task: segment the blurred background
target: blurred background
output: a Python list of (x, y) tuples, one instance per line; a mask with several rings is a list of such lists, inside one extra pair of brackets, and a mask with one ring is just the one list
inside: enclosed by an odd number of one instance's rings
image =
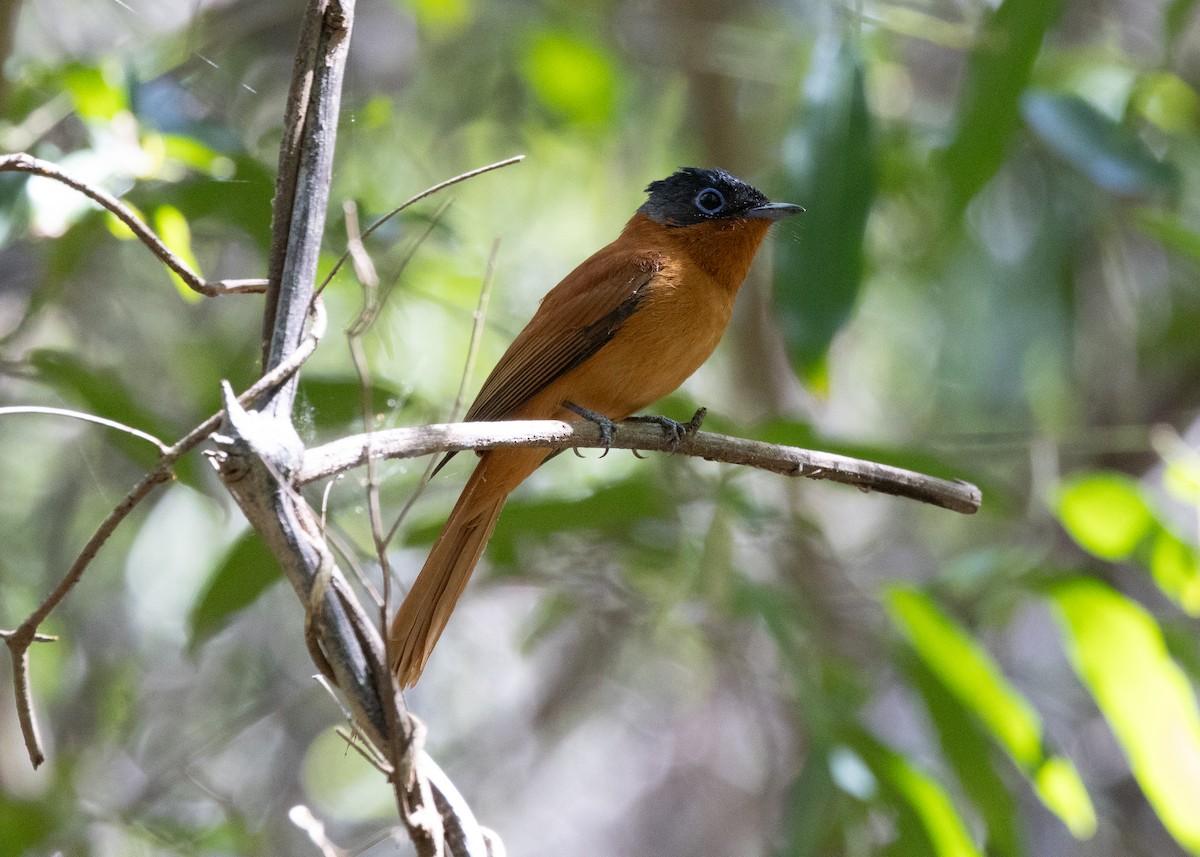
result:
[[(495, 245), (495, 275), (469, 396), (552, 284), (619, 231), (651, 182), (681, 165), (722, 166), (808, 213), (775, 227), (741, 296), (735, 321), (715, 357), (657, 411), (684, 420), (702, 403), (710, 430), (858, 455), (981, 484), (985, 508), (972, 517), (841, 487), (663, 455), (559, 456), (512, 498), (489, 551), (409, 703), (428, 726), (428, 748), (513, 855), (1200, 855), (1200, 560), (1200, 278), (1200, 26), (1194, 0), (912, 0), (908, 2), (376, 0), (359, 4), (345, 88), (324, 268), (347, 246), (347, 203), (364, 225), (434, 182), (514, 154), (526, 159), (417, 204), (367, 240), (387, 301), (363, 342), (372, 374), (374, 428), (447, 420), (462, 378), (476, 304)], [(0, 688), (0, 855), (292, 855), (318, 852), (288, 814), (302, 804), (349, 853), (410, 854), (384, 781), (332, 733), (342, 713), (311, 676), (299, 603), (197, 452), (118, 532), (43, 630), (63, 639), (33, 649), (33, 686), (50, 760), (35, 773), (24, 756), (7, 670)], [(275, 0), (1, 0), (0, 152), (28, 151), (121, 196), (209, 278), (264, 276), (274, 170), (300, 3)], [(221, 378), (242, 389), (257, 376), (262, 298), (194, 299), (109, 216), (59, 184), (0, 174), (0, 405), (38, 404), (86, 410), (173, 440), (216, 409)], [(55, 585), (95, 527), (154, 460), (153, 447), (122, 434), (55, 417), (5, 415), (0, 428), (0, 627), (14, 628)], [(347, 269), (326, 290), (332, 332), (304, 372), (299, 424), (310, 445), (363, 429), (362, 397), (343, 332), (363, 306), (362, 288)], [(472, 464), (462, 455), (431, 484), (400, 528), (391, 559), (404, 584), (413, 577)], [(373, 564), (362, 472), (329, 488), (330, 527), (369, 575)], [(381, 466), (388, 523), (417, 488), (424, 461)]]

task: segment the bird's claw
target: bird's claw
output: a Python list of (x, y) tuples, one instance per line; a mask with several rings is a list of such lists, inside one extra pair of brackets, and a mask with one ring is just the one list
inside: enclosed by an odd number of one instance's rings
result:
[(659, 425), (672, 440), (672, 454), (676, 451), (683, 440), (695, 434), (699, 429), (707, 413), (707, 409), (702, 407), (698, 409), (690, 420), (684, 423), (659, 415), (632, 416), (627, 419), (628, 422), (638, 422)]
[(563, 401), (562, 406), (586, 420), (595, 424), (600, 432), (603, 451), (601, 458), (605, 457), (610, 450), (613, 438), (617, 430), (617, 425), (610, 419), (602, 414), (595, 412), (569, 401)]

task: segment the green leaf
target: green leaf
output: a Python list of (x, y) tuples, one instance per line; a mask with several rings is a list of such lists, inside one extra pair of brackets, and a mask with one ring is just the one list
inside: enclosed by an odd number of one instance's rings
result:
[(1144, 608), (1097, 580), (1076, 578), (1055, 585), (1049, 594), (1058, 615), (1073, 668), (1093, 697), (1129, 761), (1133, 773), (1165, 827), (1183, 847), (1200, 854), (1200, 814), (1196, 810), (1200, 786), (1200, 716), (1194, 691), (1180, 667), (1170, 658), (1157, 622)]
[(1119, 473), (1097, 472), (1082, 476), (1063, 484), (1058, 490), (1055, 500), (1056, 511), (1064, 527), (1085, 550), (1106, 561), (1124, 561), (1137, 554), (1162, 592), (1190, 615), (1200, 615), (1200, 557), (1195, 546), (1183, 541), (1164, 527), (1136, 481)]
[(1005, 678), (992, 658), (962, 627), (942, 611), (928, 595), (912, 588), (896, 587), (888, 591), (888, 608), (893, 621), (931, 672), (963, 707), (978, 719), (994, 740), (1009, 754), (1048, 808), (1055, 812), (1076, 838), (1086, 838), (1094, 833), (1096, 822), (1094, 811), (1077, 772), (1069, 761), (1061, 757), (1047, 755), (1043, 747), (1041, 718), (1023, 695)]
[[(161, 205), (155, 210), (154, 217), (155, 231), (166, 246), (185, 264), (194, 272), (200, 274), (199, 266), (192, 251), (191, 231), (186, 219), (178, 209), (170, 205)], [(175, 272), (169, 271), (170, 275), (180, 294), (187, 302), (194, 303), (202, 300), (203, 296), (193, 291)]]
[(1020, 97), (1027, 84), (1047, 30), (1056, 19), (1062, 6), (1061, 0), (1004, 0), (983, 28), (969, 63), (959, 110), (959, 123), (955, 137), (943, 154), (942, 162), (951, 184), (957, 206), (962, 207), (994, 176), (1005, 158), (1010, 139), (1018, 126), (1018, 106)]
[(960, 702), (973, 712), (1011, 757), (1024, 769), (1035, 769), (1043, 757), (1041, 721), (1035, 710), (1004, 676), (985, 650), (963, 629), (941, 610), (928, 595), (912, 588), (894, 587), (887, 593), (887, 607), (892, 620), (929, 668)]
[(527, 47), (523, 60), (523, 69), (531, 89), (541, 102), (556, 113), (576, 122), (601, 124), (609, 121), (615, 110), (617, 84), (616, 73), (611, 58), (599, 46), (568, 32), (548, 32), (538, 34)]
[(51, 809), (52, 804), (46, 800), (28, 801), (0, 795), (0, 841), (4, 846), (3, 853), (16, 855), (37, 853), (44, 850), (40, 847), (52, 836), (63, 819), (56, 819)]
[(189, 617), (190, 645), (193, 649), (217, 633), (231, 622), (239, 612), (254, 602), (262, 592), (282, 576), (277, 562), (257, 532), (249, 531), (238, 539), (211, 575), (207, 586), (195, 604)]
[(1166, 5), (1163, 12), (1163, 34), (1167, 42), (1173, 42), (1182, 35), (1188, 23), (1192, 9), (1195, 4), (1195, 0), (1171, 0)]
[(1121, 474), (1108, 472), (1094, 472), (1065, 481), (1058, 489), (1053, 504), (1062, 526), (1082, 548), (1097, 557), (1109, 561), (1127, 560), (1154, 526), (1154, 516), (1137, 482)]
[(67, 67), (63, 75), (62, 82), (65, 89), (70, 95), (75, 108), (83, 118), (105, 121), (111, 120), (116, 113), (127, 108), (128, 102), (125, 91), (112, 80), (119, 75), (106, 73), (106, 70), (95, 66), (72, 64)]
[(1200, 261), (1200, 234), (1188, 226), (1178, 214), (1169, 210), (1146, 207), (1135, 210), (1133, 222), (1144, 232), (1161, 243), (1165, 248), (1187, 256), (1196, 261)]
[(1058, 155), (1085, 175), (1100, 188), (1121, 196), (1136, 196), (1174, 189), (1180, 181), (1174, 166), (1158, 159), (1133, 131), (1114, 121), (1077, 95), (1040, 92), (1029, 92), (1022, 98), (1021, 107), (1025, 119), (1040, 139)]
[(1196, 127), (1200, 111), (1200, 97), (1190, 85), (1172, 72), (1163, 71), (1145, 74), (1140, 77), (1134, 93), (1134, 102), (1139, 112), (1163, 131), (1170, 134), (1184, 134)]
[(853, 43), (826, 41), (817, 47), (807, 76), (805, 106), (789, 144), (787, 200), (802, 203), (807, 209), (794, 226), (778, 227), (794, 234), (794, 240), (778, 241), (773, 291), (776, 314), (793, 368), (813, 385), (823, 386), (824, 356), (834, 336), (849, 317), (856, 303), (863, 276), (863, 244), (867, 219), (875, 191), (875, 156), (870, 115), (866, 104), (863, 63)]
[(780, 845), (775, 852), (775, 857), (815, 857), (828, 852), (822, 847), (832, 828), (836, 829), (835, 799), (837, 795), (830, 771), (829, 759), (822, 746), (814, 745), (806, 752), (799, 772), (789, 787)]
[(979, 724), (964, 705), (954, 696), (922, 660), (909, 654), (901, 659), (901, 665), (909, 681), (922, 697), (944, 754), (963, 789), (978, 809), (987, 829), (986, 852), (993, 857), (1016, 857), (1022, 853), (1016, 801), (1000, 777), (993, 759), (993, 750)]
[(431, 36), (438, 41), (446, 40), (460, 33), (474, 18), (476, 11), (474, 0), (406, 0), (407, 4), (414, 12), (422, 34)]
[(1034, 778), (1035, 790), (1042, 803), (1067, 824), (1068, 828), (1077, 839), (1087, 839), (1095, 833), (1097, 822), (1093, 805), (1076, 769), (1070, 761), (1060, 756), (1050, 756), (1038, 769)]
[(1157, 586), (1190, 616), (1200, 616), (1200, 553), (1195, 546), (1187, 543), (1165, 529), (1160, 529), (1154, 540), (1150, 555), (1150, 570)]
[[(927, 840), (927, 847), (918, 850), (911, 845), (903, 849), (903, 853), (926, 854), (932, 857), (983, 857), (972, 840), (965, 824), (942, 785), (926, 772), (860, 729), (847, 730), (847, 742), (876, 777), (885, 796), (898, 809), (911, 814), (920, 827), (920, 831)], [(903, 816), (898, 821), (903, 836), (905, 824)]]

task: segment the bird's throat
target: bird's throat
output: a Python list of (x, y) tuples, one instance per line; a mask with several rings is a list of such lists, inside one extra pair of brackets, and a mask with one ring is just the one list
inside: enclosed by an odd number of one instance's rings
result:
[(682, 227), (664, 227), (639, 214), (632, 219), (625, 229), (644, 232), (644, 246), (651, 243), (659, 245), (669, 257), (685, 257), (717, 283), (734, 292), (740, 289), (756, 253), (771, 225), (771, 221), (762, 219), (719, 220)]

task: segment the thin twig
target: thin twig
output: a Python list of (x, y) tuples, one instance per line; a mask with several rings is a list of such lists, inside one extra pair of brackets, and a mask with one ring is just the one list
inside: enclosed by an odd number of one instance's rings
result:
[(130, 209), (107, 191), (70, 176), (54, 165), (24, 152), (0, 156), (0, 172), (22, 172), (60, 182), (88, 197), (110, 212), (132, 231), (134, 235), (192, 290), (207, 296), (266, 292), (267, 281), (258, 279), (223, 280), (208, 282), (171, 251), (153, 231)]
[[(164, 449), (154, 470), (147, 473), (106, 517), (83, 548), (62, 580), (24, 622), (5, 637), (13, 664), (13, 678), (19, 721), (29, 758), (36, 769), (44, 760), (28, 679), (28, 648), (38, 638), (37, 629), (78, 582), (100, 549), (115, 530), (154, 488), (172, 478), (171, 469), (179, 459), (209, 436), (220, 424), (223, 412), (218, 412), (201, 423), (173, 445)], [(328, 325), (322, 303), (318, 302), (313, 307), (313, 322), (307, 338), (285, 363), (261, 378), (238, 398), (239, 402), (250, 404), (296, 372), (314, 351)]]
[(336, 845), (327, 835), (324, 823), (317, 818), (308, 807), (301, 803), (292, 807), (288, 813), (289, 820), (299, 829), (304, 832), (323, 857), (349, 857), (350, 852)]
[[(366, 486), (369, 526), (383, 583), (383, 600), (380, 606), (380, 619), (381, 627), (386, 624), (390, 602), (390, 591), (391, 569), (384, 538), (379, 491), (379, 481), (375, 463), (368, 460)], [(348, 340), (354, 366), (359, 379), (362, 399), (362, 419), (368, 442), (373, 428), (373, 416), (370, 372), (363, 351), (360, 335), (348, 334)]]
[(365, 759), (371, 766), (384, 775), (388, 777), (392, 776), (393, 770), (385, 758), (371, 745), (362, 742), (358, 733), (349, 731), (343, 727), (337, 727), (334, 732), (352, 749)]
[[(47, 643), (59, 641), (60, 637), (56, 635), (38, 633), (34, 635), (32, 642), (39, 643)], [(0, 639), (8, 639), (14, 635), (16, 631), (0, 630)]]
[[(960, 480), (947, 480), (888, 465), (840, 455), (697, 431), (678, 441), (654, 424), (622, 423), (611, 441), (611, 448), (671, 452), (788, 475), (851, 484), (861, 489), (913, 499), (969, 515), (979, 510), (982, 495), (976, 486)], [(411, 458), (437, 452), (522, 447), (554, 449), (605, 447), (605, 441), (598, 426), (588, 422), (567, 423), (553, 420), (445, 424), (378, 431), (368, 436), (352, 436), (307, 450), (296, 480), (301, 485), (366, 464), (367, 458)]]
[(487, 312), (494, 281), (501, 240), (498, 235), (493, 242), (486, 265), (476, 309), (473, 315), (471, 335), (460, 383), (451, 411), (450, 422), (455, 421), (461, 411), (477, 358), (485, 326)]
[(378, 274), (371, 258), (365, 247), (360, 229), (357, 206), (353, 200), (348, 199), (343, 202), (343, 210), (347, 232), (347, 251), (352, 261), (356, 277), (364, 286), (375, 287), (379, 284)]
[[(487, 263), (478, 301), (473, 317), (472, 331), (458, 391), (448, 421), (452, 422), (456, 420), (461, 410), (474, 368), (482, 338), (500, 245), (500, 239), (498, 236), (494, 241)], [(426, 488), (438, 466), (439, 456), (435, 455), (430, 458), (425, 470), (414, 490), (407, 499), (388, 532), (384, 544), (390, 544), (409, 513)]]
[(0, 416), (22, 414), (36, 414), (62, 416), (99, 425), (118, 430), (153, 444), (164, 454), (168, 451), (168, 446), (155, 436), (125, 424), (87, 413), (73, 410), (53, 407), (31, 406), (7, 406), (0, 408)]
[[(490, 171), (518, 163), (524, 159), (525, 155), (518, 155), (478, 168), (463, 173), (432, 186), (412, 197), (376, 220), (359, 237), (365, 239), (392, 218), (417, 202), (449, 187)], [(317, 288), (318, 293), (326, 287), (350, 256), (350, 251), (346, 250), (338, 260), (326, 277)]]
[[(364, 431), (369, 436), (374, 427), (373, 397), (370, 371), (362, 345), (362, 338), (377, 320), (391, 290), (379, 291), (377, 280), (366, 280), (362, 282), (363, 300), (360, 313), (347, 329), (346, 334), (353, 364), (360, 383), (361, 408)], [(378, 475), (374, 463), (368, 461), (366, 487), (369, 525), (383, 586), (382, 601), (380, 605), (380, 627), (386, 626), (391, 604), (391, 584), (392, 574), (383, 527)], [(403, 258), (399, 269), (391, 281), (393, 285), (399, 279), (406, 267), (440, 220), (449, 204), (447, 201), (440, 207), (425, 229), (414, 241)], [(361, 240), (351, 233), (351, 243), (361, 245)]]
[(414, 240), (401, 260), (399, 267), (385, 288), (379, 289), (376, 284), (364, 283), (364, 300), (362, 309), (347, 331), (348, 335), (354, 337), (364, 335), (375, 323), (392, 290), (419, 249), (428, 238), (441, 220), (450, 204), (447, 200), (436, 211), (423, 230)]
[(169, 471), (160, 464), (160, 468), (146, 474), (109, 514), (93, 534), (60, 583), (42, 603), (6, 640), (12, 660), (14, 688), (19, 721), (27, 752), (34, 768), (38, 768), (45, 758), (41, 745), (28, 678), (28, 649), (36, 635), (36, 629), (79, 580), (99, 550), (123, 520), (155, 487), (171, 478)]

